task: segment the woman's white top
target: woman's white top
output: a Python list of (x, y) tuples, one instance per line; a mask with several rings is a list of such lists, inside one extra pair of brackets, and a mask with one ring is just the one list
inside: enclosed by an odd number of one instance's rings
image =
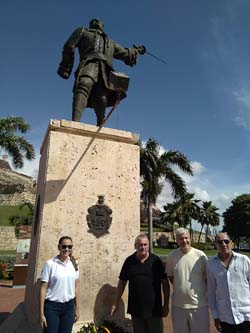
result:
[(48, 283), (48, 286), (45, 298), (46, 300), (58, 302), (62, 303), (67, 302), (75, 298), (75, 282), (79, 277), (79, 271), (76, 271), (70, 259), (65, 262), (60, 261), (58, 257), (56, 256), (46, 262), (44, 267), (43, 267), (41, 275), (40, 280)]

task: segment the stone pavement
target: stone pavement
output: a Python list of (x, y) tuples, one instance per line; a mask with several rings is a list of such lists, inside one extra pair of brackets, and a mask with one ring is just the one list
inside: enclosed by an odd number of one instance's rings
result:
[[(16, 307), (19, 303), (23, 302), (24, 298), (25, 288), (12, 288), (12, 281), (0, 281), (0, 325), (11, 313)], [(164, 332), (167, 333), (173, 333), (171, 319), (169, 314), (168, 317), (163, 319), (164, 325)], [(211, 326), (210, 332), (212, 333), (216, 333), (216, 330), (214, 328), (213, 322), (211, 320)]]
[(0, 281), (0, 325), (11, 313), (16, 307), (19, 303), (23, 302), (24, 298), (24, 293), (25, 289), (23, 288), (12, 288), (12, 281)]

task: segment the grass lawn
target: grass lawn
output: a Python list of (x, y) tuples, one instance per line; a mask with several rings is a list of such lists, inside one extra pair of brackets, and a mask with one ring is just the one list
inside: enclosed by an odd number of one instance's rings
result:
[[(144, 233), (148, 233), (148, 227), (146, 226), (141, 225), (140, 227), (140, 231)], [(164, 230), (162, 228), (158, 227), (154, 227), (153, 230), (153, 232), (161, 232)]]
[(9, 226), (9, 217), (13, 215), (21, 215), (26, 216), (29, 212), (29, 211), (28, 207), (23, 207), (23, 208), (20, 212), (20, 206), (0, 206), (0, 226)]
[(15, 255), (16, 254), (16, 250), (0, 250), (0, 255)]

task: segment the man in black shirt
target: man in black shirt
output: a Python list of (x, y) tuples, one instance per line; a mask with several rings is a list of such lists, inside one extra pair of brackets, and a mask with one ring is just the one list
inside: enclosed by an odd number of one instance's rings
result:
[[(120, 274), (117, 289), (116, 300), (111, 311), (112, 316), (117, 310), (127, 282), (129, 281), (128, 312), (132, 317), (134, 333), (163, 333), (163, 328), (162, 317), (167, 317), (169, 305), (169, 285), (167, 277), (165, 273), (163, 264), (160, 258), (153, 254), (149, 253), (149, 242), (147, 237), (144, 233), (135, 238), (135, 246), (136, 252), (128, 257), (123, 264)], [(162, 290), (163, 292), (163, 305), (162, 302)]]

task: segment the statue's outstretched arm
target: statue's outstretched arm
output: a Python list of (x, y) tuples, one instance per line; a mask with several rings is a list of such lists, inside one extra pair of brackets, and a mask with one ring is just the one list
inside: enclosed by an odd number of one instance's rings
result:
[(120, 45), (116, 43), (115, 46), (114, 58), (117, 59), (124, 61), (125, 64), (130, 66), (132, 67), (136, 65), (137, 59), (137, 55), (138, 53), (143, 54), (146, 52), (139, 52), (141, 51), (138, 47), (134, 45), (133, 47), (129, 48), (124, 48)]

